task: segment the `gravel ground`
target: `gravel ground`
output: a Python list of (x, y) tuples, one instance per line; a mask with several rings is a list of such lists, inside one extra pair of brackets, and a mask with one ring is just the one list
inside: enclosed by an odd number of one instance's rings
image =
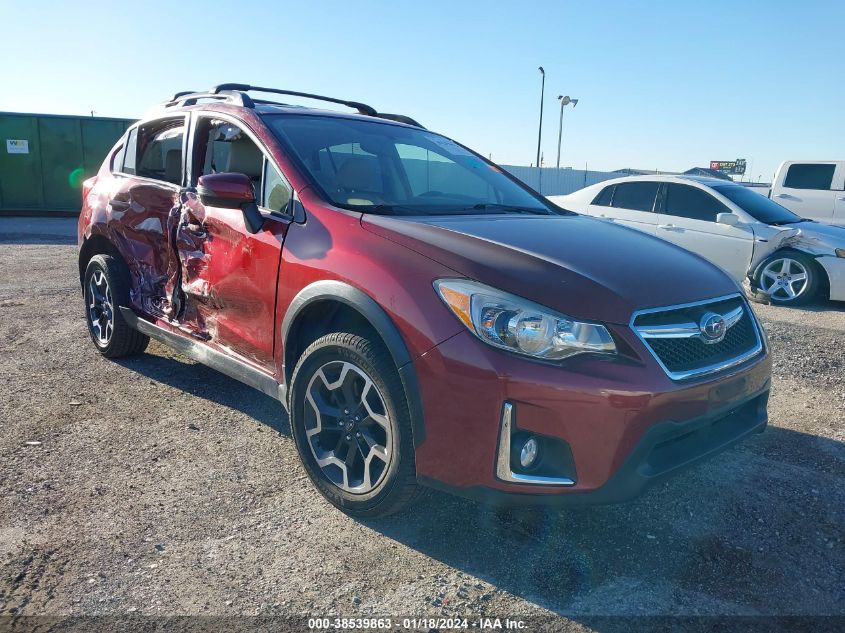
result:
[(734, 615), (845, 615), (844, 543), (845, 461), (843, 343), (845, 304), (830, 304), (803, 310), (757, 306), (775, 354), (770, 430), (624, 505), (526, 513), (498, 513), (467, 501), (432, 493), (406, 514), (379, 521), (354, 521), (331, 507), (314, 491), (299, 464), (284, 413), (277, 402), (153, 343), (142, 357), (113, 363), (98, 356), (87, 336), (75, 272), (76, 246), (58, 238), (47, 242), (7, 235), (0, 253), (0, 615), (138, 615), (506, 615), (557, 614), (566, 630), (593, 630), (593, 615)]

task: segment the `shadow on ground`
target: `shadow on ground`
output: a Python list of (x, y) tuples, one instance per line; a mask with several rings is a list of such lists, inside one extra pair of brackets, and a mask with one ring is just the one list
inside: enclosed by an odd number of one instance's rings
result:
[(448, 565), (486, 580), (492, 585), (569, 617), (626, 614), (842, 614), (845, 595), (843, 581), (842, 527), (845, 502), (841, 484), (845, 468), (845, 446), (839, 442), (773, 427), (764, 434), (646, 493), (644, 497), (628, 504), (547, 510), (498, 511), (437, 493), (406, 515), (367, 523), (371, 528)]
[(172, 357), (167, 357), (147, 353), (140, 356), (114, 360), (120, 365), (149, 378), (201, 398), (244, 413), (257, 421), (286, 436), (290, 436), (290, 429), (286, 413), (279, 401), (201, 364)]
[[(601, 630), (600, 621), (590, 621), (591, 616), (645, 614), (817, 615), (842, 613), (845, 600), (843, 529), (845, 522), (845, 446), (840, 442), (772, 426), (765, 433), (649, 491), (635, 502), (610, 506), (571, 507), (554, 510), (498, 510), (432, 491), (408, 512), (385, 519), (363, 521), (369, 528), (454, 568), (483, 579), (498, 588)], [(117, 362), (147, 377), (246, 414), (283, 435), (291, 435), (288, 420), (279, 402), (202, 365), (152, 354)]]

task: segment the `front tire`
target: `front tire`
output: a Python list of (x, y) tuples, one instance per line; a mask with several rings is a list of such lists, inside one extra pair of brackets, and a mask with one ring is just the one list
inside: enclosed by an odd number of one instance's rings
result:
[(801, 252), (784, 250), (774, 253), (760, 264), (755, 280), (757, 285), (770, 299), (773, 304), (780, 305), (803, 305), (815, 299), (819, 293), (821, 282), (821, 272), (813, 258)]
[(119, 307), (129, 307), (129, 272), (122, 260), (110, 255), (101, 254), (92, 257), (86, 268), (83, 282), (86, 318), (89, 333), (98, 351), (107, 358), (117, 358), (142, 353), (149, 343), (149, 337), (131, 328), (122, 317)]
[(308, 347), (299, 360), (293, 373), (289, 398), (289, 407), (292, 432), (298, 452), (306, 471), (315, 486), (327, 500), (347, 514), (363, 517), (385, 516), (401, 510), (416, 496), (417, 487), (409, 407), (400, 378), (390, 355), (380, 344), (351, 333), (333, 333), (322, 337)]

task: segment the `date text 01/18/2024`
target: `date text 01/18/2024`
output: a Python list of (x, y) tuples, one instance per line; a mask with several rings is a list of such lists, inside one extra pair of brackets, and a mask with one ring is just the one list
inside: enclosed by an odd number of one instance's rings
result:
[(490, 630), (524, 630), (527, 623), (518, 619), (487, 617), (471, 620), (464, 618), (446, 618), (428, 617), (395, 619), (389, 618), (359, 618), (309, 618), (307, 627), (311, 630), (389, 630), (393, 629), (414, 630), (450, 629), (454, 630), (465, 629)]

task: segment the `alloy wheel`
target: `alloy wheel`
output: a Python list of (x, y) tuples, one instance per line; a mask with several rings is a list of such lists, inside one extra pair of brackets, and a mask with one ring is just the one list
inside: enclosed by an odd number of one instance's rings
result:
[(802, 296), (808, 286), (809, 276), (806, 268), (800, 261), (785, 257), (773, 260), (767, 264), (761, 272), (760, 283), (761, 289), (771, 297), (780, 301), (787, 302), (792, 301)]
[(92, 332), (99, 345), (103, 347), (108, 345), (114, 331), (114, 311), (111, 291), (105, 273), (101, 270), (95, 270), (90, 278), (88, 288), (88, 317)]
[(325, 476), (336, 486), (349, 493), (364, 494), (376, 488), (388, 471), (393, 448), (391, 424), (384, 398), (371, 377), (360, 367), (345, 361), (331, 361), (321, 366), (311, 378), (307, 387), (305, 411), (305, 427), (307, 442), (313, 456)]

